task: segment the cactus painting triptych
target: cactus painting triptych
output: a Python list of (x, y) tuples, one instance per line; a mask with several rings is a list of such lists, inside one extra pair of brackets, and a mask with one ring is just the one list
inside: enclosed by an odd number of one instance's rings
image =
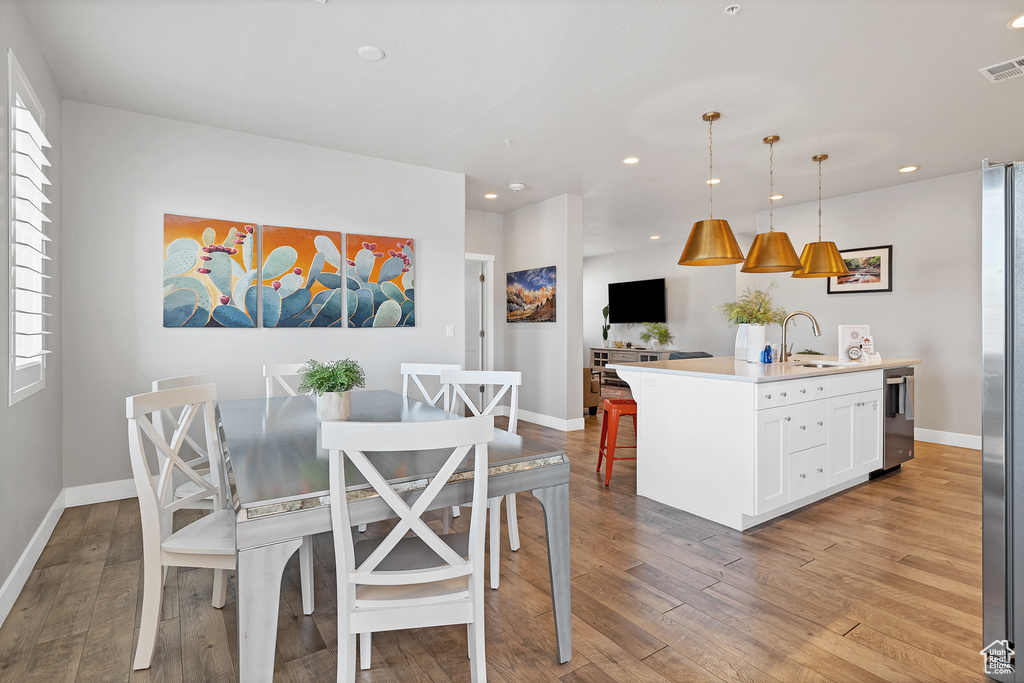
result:
[(357, 235), (359, 249), (346, 248), (347, 264), (342, 264), (340, 232), (316, 230), (164, 214), (163, 310), (165, 327), (344, 327), (346, 318), (343, 313), (342, 267), (348, 265), (348, 327), (413, 326), (412, 240)]

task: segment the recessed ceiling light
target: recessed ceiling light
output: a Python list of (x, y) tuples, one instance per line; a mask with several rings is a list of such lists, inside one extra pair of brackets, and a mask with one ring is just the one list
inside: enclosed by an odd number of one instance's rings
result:
[(488, 193), (483, 196), (487, 199), (493, 199), (497, 198), (497, 194), (493, 193)]
[(775, 194), (770, 196), (770, 200), (775, 201), (782, 199), (785, 196), (781, 194)]
[(901, 167), (899, 170), (900, 173), (909, 173), (917, 171), (919, 167), (915, 165), (908, 165), (910, 166)]
[(655, 240), (660, 239), (660, 235), (653, 235), (649, 237), (651, 240)]
[(381, 61), (385, 56), (384, 51), (379, 48), (372, 46), (365, 46), (358, 49), (359, 56), (369, 61)]
[(627, 157), (622, 160), (624, 164), (626, 164), (630, 165), (635, 164), (639, 162), (639, 158), (637, 157)]
[(1009, 22), (1007, 26), (1011, 29), (1015, 29), (1024, 28), (1024, 14), (1015, 18)]
[(713, 185), (720, 184), (721, 180), (717, 178), (712, 178), (707, 180), (706, 179), (706, 184)]
[(724, 10), (725, 13), (730, 16), (735, 16), (741, 9), (740, 5), (736, 4), (728, 5)]

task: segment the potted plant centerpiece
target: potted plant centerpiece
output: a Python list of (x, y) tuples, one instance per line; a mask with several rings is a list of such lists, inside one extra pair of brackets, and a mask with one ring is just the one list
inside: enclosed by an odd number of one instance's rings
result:
[(657, 350), (664, 348), (673, 340), (674, 336), (669, 330), (665, 323), (643, 323), (644, 327), (644, 331), (640, 334), (640, 340), (646, 343), (651, 343), (653, 349)]
[(730, 323), (738, 326), (736, 341), (735, 359), (753, 363), (760, 362), (760, 357), (766, 341), (765, 325), (774, 323), (781, 325), (787, 314), (784, 308), (774, 306), (769, 292), (776, 284), (772, 283), (766, 290), (752, 290), (748, 287), (736, 301), (723, 304), (715, 307), (724, 313)]
[(608, 333), (610, 329), (610, 325), (608, 323), (609, 310), (610, 310), (607, 304), (602, 311), (604, 319), (602, 327), (602, 332), (603, 344), (604, 348), (608, 348)]
[(317, 416), (320, 421), (347, 420), (351, 413), (351, 400), (350, 389), (365, 386), (364, 372), (358, 362), (350, 359), (340, 360), (324, 363), (311, 359), (298, 370), (301, 380), (299, 392), (311, 392), (317, 396)]

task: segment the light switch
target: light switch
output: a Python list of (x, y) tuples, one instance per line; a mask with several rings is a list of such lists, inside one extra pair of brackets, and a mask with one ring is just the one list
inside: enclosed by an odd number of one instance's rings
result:
[(449, 338), (453, 338), (454, 336), (454, 326), (452, 325), (447, 325), (446, 328), (446, 337)]

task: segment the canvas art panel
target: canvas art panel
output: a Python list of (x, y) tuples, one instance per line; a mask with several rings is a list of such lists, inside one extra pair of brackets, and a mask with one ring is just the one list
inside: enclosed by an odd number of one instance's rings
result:
[(341, 327), (343, 322), (342, 299), (341, 232), (266, 225), (261, 230), (263, 262), (260, 275), (262, 296), (262, 325), (269, 328), (294, 327)]
[(346, 249), (346, 270), (348, 327), (414, 327), (415, 322), (414, 252), (412, 239), (360, 234), (347, 234), (345, 239)]
[(839, 250), (840, 254), (850, 271), (849, 275), (827, 278), (827, 294), (834, 294), (872, 292), (892, 292), (892, 245), (874, 247)]
[(545, 267), (508, 273), (506, 291), (506, 320), (511, 323), (530, 322), (556, 322), (556, 266)]
[(256, 225), (244, 222), (164, 214), (163, 270), (163, 313), (164, 327), (233, 327), (252, 328), (256, 326), (257, 304), (255, 281), (256, 273), (255, 259), (257, 234)]

